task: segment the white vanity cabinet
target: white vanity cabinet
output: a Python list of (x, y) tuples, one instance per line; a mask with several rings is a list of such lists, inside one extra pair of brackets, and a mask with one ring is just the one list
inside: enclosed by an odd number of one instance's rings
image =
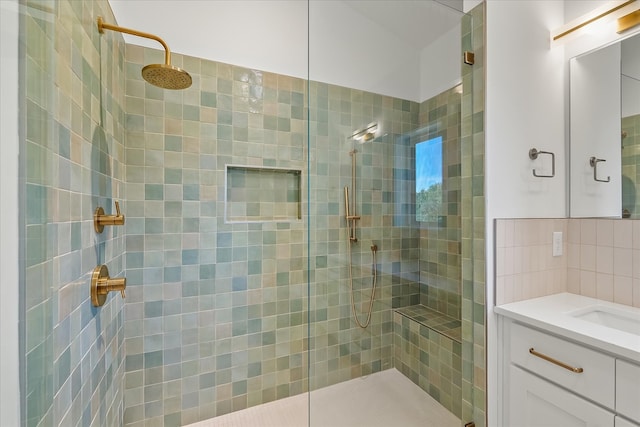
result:
[(502, 339), (502, 425), (506, 427), (573, 427), (640, 427), (640, 366), (618, 358), (614, 355), (600, 351), (563, 337), (502, 317), (500, 323)]
[[(510, 345), (509, 354), (511, 363), (521, 367), (578, 395), (598, 403), (608, 408), (614, 408), (615, 382), (615, 358), (601, 353), (562, 338), (516, 323), (510, 323)], [(561, 366), (557, 363), (562, 363), (567, 366)]]
[(539, 426), (568, 427), (614, 427), (614, 414), (588, 401), (577, 396), (571, 392), (522, 369), (512, 364), (510, 370), (509, 394), (510, 402), (507, 413), (507, 418), (504, 423), (505, 426), (535, 427)]
[(572, 426), (595, 427), (640, 427), (640, 327), (640, 309), (568, 293), (562, 293), (493, 307), (497, 317), (499, 347), (498, 356), (498, 427), (568, 427)]
[(622, 360), (617, 360), (616, 367), (616, 411), (626, 417), (636, 420), (640, 420), (640, 365), (636, 365)]

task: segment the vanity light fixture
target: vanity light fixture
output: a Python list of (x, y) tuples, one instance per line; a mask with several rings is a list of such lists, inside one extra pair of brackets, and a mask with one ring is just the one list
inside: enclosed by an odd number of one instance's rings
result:
[[(552, 41), (556, 41), (561, 38), (600, 19), (629, 5), (630, 4), (635, 2), (637, 0), (628, 0), (591, 18), (586, 20), (583, 22), (561, 33), (554, 36)], [(625, 17), (634, 14), (632, 13), (625, 16)], [(621, 32), (619, 28), (617, 32)], [(637, 23), (632, 25), (632, 26), (637, 25)]]
[(622, 17), (617, 20), (617, 33), (619, 34), (626, 31), (631, 28), (636, 27), (634, 26), (640, 25), (640, 9), (626, 15)]

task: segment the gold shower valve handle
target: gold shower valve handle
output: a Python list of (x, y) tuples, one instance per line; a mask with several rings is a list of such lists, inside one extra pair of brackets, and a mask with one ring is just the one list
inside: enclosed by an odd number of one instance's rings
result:
[(101, 207), (96, 208), (94, 215), (94, 230), (98, 233), (102, 233), (105, 225), (113, 226), (117, 226), (124, 225), (125, 221), (125, 217), (121, 214), (119, 202), (115, 200), (116, 215), (105, 215), (104, 209)]
[(91, 284), (91, 296), (92, 304), (97, 307), (104, 305), (109, 292), (116, 291), (120, 291), (122, 298), (125, 298), (126, 278), (110, 278), (107, 266), (105, 265), (100, 265), (95, 268), (92, 275)]

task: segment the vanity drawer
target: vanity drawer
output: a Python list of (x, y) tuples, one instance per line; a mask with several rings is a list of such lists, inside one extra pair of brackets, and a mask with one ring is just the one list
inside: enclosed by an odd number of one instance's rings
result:
[[(615, 379), (615, 358), (606, 355), (566, 340), (515, 323), (511, 325), (510, 354), (512, 363), (520, 366), (548, 380), (564, 387), (576, 393), (612, 409), (614, 408)], [(573, 372), (571, 368), (581, 369), (581, 372)], [(557, 362), (567, 365), (563, 367), (553, 362)]]
[(617, 359), (616, 362), (616, 412), (632, 419), (637, 423), (640, 423), (640, 366)]

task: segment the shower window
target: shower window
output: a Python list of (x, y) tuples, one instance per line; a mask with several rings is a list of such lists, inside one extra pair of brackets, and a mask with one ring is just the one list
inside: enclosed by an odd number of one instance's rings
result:
[(434, 223), (438, 223), (442, 215), (443, 172), (442, 163), (443, 165), (442, 156), (443, 138), (439, 136), (416, 144), (415, 149), (415, 162), (416, 178), (415, 182), (416, 202), (416, 220), (420, 222)]

